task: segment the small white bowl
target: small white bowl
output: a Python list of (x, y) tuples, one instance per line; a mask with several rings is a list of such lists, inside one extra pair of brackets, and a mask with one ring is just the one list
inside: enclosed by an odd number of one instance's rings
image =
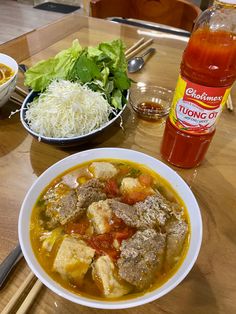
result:
[(11, 57), (5, 54), (0, 53), (0, 63), (4, 64), (11, 68), (14, 72), (13, 76), (3, 84), (1, 85), (0, 86), (0, 107), (1, 107), (7, 102), (15, 88), (16, 84), (18, 69), (18, 65), (16, 61)]
[[(202, 221), (200, 211), (196, 199), (188, 186), (180, 176), (172, 169), (160, 161), (145, 154), (132, 150), (117, 148), (100, 148), (80, 152), (70, 156), (58, 162), (49, 168), (37, 179), (28, 192), (23, 202), (20, 213), (18, 227), (19, 239), (23, 254), (30, 268), (43, 284), (60, 296), (75, 303), (95, 308), (108, 309), (117, 309), (128, 308), (142, 305), (157, 299), (168, 293), (178, 285), (187, 275), (193, 266), (197, 258), (200, 249), (202, 238)], [(30, 222), (32, 209), (36, 202), (40, 194), (49, 183), (56, 177), (66, 170), (85, 162), (103, 158), (107, 158), (128, 160), (142, 164), (150, 168), (168, 181), (181, 197), (187, 208), (190, 220), (191, 228), (191, 232), (189, 248), (185, 258), (182, 264), (176, 273), (166, 282), (160, 287), (139, 297), (118, 301), (102, 301), (80, 296), (67, 290), (61, 286), (51, 278), (47, 274), (40, 265), (35, 256), (31, 246), (30, 235)]]

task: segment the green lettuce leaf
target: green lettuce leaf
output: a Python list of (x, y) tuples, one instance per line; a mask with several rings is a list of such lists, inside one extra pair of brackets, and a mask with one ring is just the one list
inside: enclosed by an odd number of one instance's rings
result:
[(75, 40), (71, 47), (58, 53), (54, 58), (50, 58), (47, 60), (43, 60), (39, 62), (27, 70), (25, 74), (25, 85), (29, 87), (35, 91), (43, 91), (50, 83), (53, 79), (57, 78), (66, 79), (69, 73), (73, 67), (78, 57), (82, 50), (82, 49), (78, 41), (79, 40)]
[(126, 72), (124, 72), (117, 70), (114, 74), (114, 81), (115, 87), (116, 87), (122, 91), (125, 90), (129, 89), (130, 85), (130, 80), (127, 76)]
[(72, 73), (70, 73), (69, 78), (71, 78), (74, 80), (78, 80), (82, 83), (85, 84), (83, 83), (91, 82), (93, 79), (102, 77), (98, 67), (94, 61), (86, 56), (85, 54), (82, 54), (77, 60), (75, 64), (74, 65)]
[(55, 57), (39, 62), (28, 70), (25, 74), (25, 84), (35, 91), (44, 91), (53, 79), (64, 79), (85, 84), (94, 91), (100, 92), (115, 109), (121, 109), (124, 105), (126, 101), (126, 90), (129, 89), (131, 82), (127, 75), (127, 64), (124, 53), (125, 47), (122, 41), (118, 39), (110, 42), (104, 42), (95, 47), (87, 47), (82, 49), (77, 39), (74, 41), (71, 47), (58, 53)]
[(130, 86), (130, 80), (127, 76), (127, 64), (124, 52), (125, 48), (123, 42), (120, 40), (113, 40), (115, 41), (101, 43), (96, 47), (89, 47), (85, 49), (76, 62), (73, 68), (69, 74), (69, 79), (73, 81), (78, 81), (83, 84), (86, 83), (92, 90), (101, 92), (110, 104), (116, 109), (121, 109), (126, 101), (125, 94), (126, 96), (126, 91)]
[(124, 50), (125, 48), (123, 42), (120, 40), (114, 40), (111, 42), (102, 43), (99, 45), (99, 49), (104, 52), (104, 54), (108, 56), (109, 57), (111, 61), (111, 65), (110, 67), (115, 71), (119, 70), (122, 71), (126, 71), (127, 67), (127, 64), (125, 59)]
[(112, 92), (111, 103), (115, 108), (116, 109), (122, 109), (122, 92), (118, 89), (117, 89)]

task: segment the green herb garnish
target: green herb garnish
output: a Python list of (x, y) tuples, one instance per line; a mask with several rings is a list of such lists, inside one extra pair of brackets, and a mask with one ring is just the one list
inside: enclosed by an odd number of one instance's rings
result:
[(47, 60), (41, 61), (25, 72), (25, 85), (36, 91), (40, 92), (45, 90), (52, 80), (57, 79), (64, 79), (83, 84), (85, 84), (94, 91), (102, 93), (110, 105), (117, 109), (121, 109), (126, 102), (126, 94), (131, 82), (126, 73), (127, 68), (127, 64), (124, 53), (125, 48), (123, 42), (120, 40), (115, 40), (111, 42), (105, 42), (101, 43), (96, 47), (87, 47), (82, 49), (77, 39), (75, 40), (71, 48), (62, 51), (53, 58)]

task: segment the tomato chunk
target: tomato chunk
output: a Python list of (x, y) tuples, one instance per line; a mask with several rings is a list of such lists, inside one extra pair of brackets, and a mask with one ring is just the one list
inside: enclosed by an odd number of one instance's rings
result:
[(112, 230), (117, 230), (122, 229), (126, 227), (126, 225), (123, 220), (119, 218), (114, 214), (113, 213), (112, 218), (110, 224)]
[(124, 240), (130, 238), (135, 232), (136, 230), (134, 228), (130, 228), (126, 227), (125, 229), (120, 230), (113, 233), (114, 238), (120, 242), (121, 244), (122, 240)]
[(103, 234), (97, 235), (92, 237), (88, 240), (87, 241), (90, 246), (95, 249), (97, 254), (100, 255), (104, 254), (104, 253), (109, 255), (112, 259), (116, 259), (118, 258), (120, 253), (113, 247), (113, 235), (110, 233), (105, 233), (107, 234)]
[(64, 229), (66, 233), (71, 234), (75, 233), (78, 234), (83, 235), (85, 234), (87, 229), (88, 229), (90, 223), (89, 222), (88, 218), (85, 216), (82, 218), (81, 218), (79, 222), (71, 222), (67, 224), (66, 224)]
[(153, 180), (151, 176), (147, 174), (140, 174), (138, 178), (140, 183), (145, 186), (148, 187), (152, 184)]
[(123, 196), (122, 201), (123, 202), (127, 204), (132, 205), (139, 201), (143, 201), (147, 196), (148, 194), (144, 192), (140, 191), (133, 191)]
[(119, 175), (122, 175), (123, 176), (129, 173), (130, 169), (128, 166), (124, 166), (120, 168)]
[(117, 180), (111, 179), (109, 179), (106, 183), (105, 188), (105, 192), (108, 196), (113, 197), (118, 196), (120, 193), (118, 185), (116, 181)]

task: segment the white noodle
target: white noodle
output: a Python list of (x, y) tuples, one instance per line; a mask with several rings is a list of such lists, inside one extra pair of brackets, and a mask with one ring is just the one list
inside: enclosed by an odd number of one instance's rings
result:
[(108, 102), (104, 99), (100, 93), (90, 90), (87, 86), (83, 86), (78, 83), (62, 80), (57, 81), (53, 81), (45, 92), (40, 95), (39, 98), (30, 103), (27, 111), (26, 112), (26, 119), (31, 129), (42, 136), (57, 138), (68, 138), (87, 134), (105, 124), (109, 120), (109, 116), (112, 111), (112, 109)]

